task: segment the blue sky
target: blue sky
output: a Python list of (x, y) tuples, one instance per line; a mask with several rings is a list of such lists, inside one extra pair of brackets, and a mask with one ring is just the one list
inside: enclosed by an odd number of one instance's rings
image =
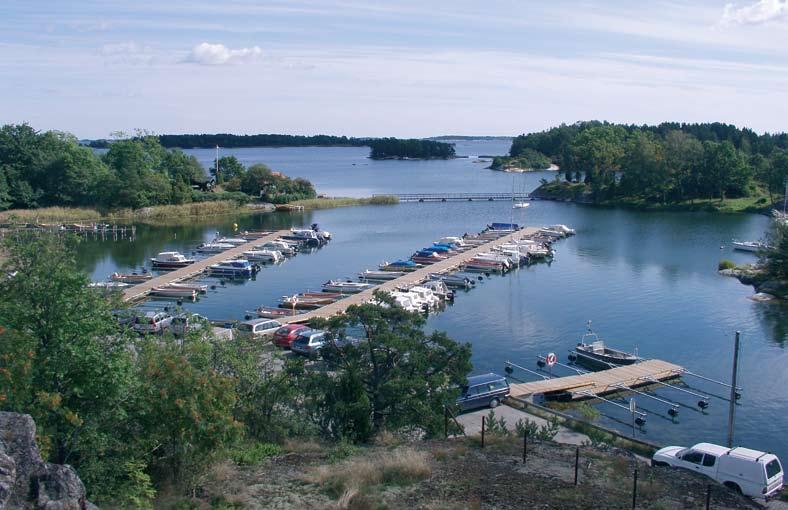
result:
[(785, 131), (788, 117), (788, 7), (786, 0), (605, 2), (500, 0), (303, 1), (101, 0), (1, 0), (0, 19), (0, 123), (28, 122), (37, 129), (60, 129), (84, 138), (107, 137), (111, 132), (144, 129), (158, 133), (215, 132), (249, 133), (342, 134), (357, 136), (427, 136), (443, 134), (511, 135), (590, 118), (632, 123), (724, 121), (762, 131)]

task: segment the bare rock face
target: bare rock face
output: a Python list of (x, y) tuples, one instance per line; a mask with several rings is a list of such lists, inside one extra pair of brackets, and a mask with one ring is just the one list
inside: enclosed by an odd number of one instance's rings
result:
[(96, 508), (87, 501), (85, 488), (72, 466), (46, 463), (42, 461), (35, 439), (35, 424), (31, 416), (14, 413), (0, 412), (0, 510), (83, 510)]

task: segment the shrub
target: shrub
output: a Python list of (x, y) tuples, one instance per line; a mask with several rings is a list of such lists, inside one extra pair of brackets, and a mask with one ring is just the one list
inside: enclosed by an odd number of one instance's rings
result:
[(726, 259), (722, 260), (718, 263), (718, 270), (736, 269), (736, 264), (729, 260), (724, 260)]
[(258, 443), (240, 445), (229, 452), (233, 461), (240, 465), (250, 466), (259, 464), (267, 458), (281, 454), (281, 449), (279, 445), (271, 443)]

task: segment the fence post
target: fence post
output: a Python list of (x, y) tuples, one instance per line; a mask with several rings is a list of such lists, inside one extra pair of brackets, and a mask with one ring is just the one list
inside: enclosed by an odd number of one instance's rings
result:
[(527, 444), (528, 432), (527, 428), (524, 432), (523, 445), (523, 464), (526, 465), (527, 461)]
[(445, 438), (448, 438), (448, 410), (447, 406), (444, 406), (444, 434)]
[(481, 448), (484, 448), (485, 440), (485, 423), (486, 417), (482, 415), (482, 419), (481, 438)]
[(637, 488), (638, 474), (638, 470), (636, 467), (634, 471), (633, 482), (632, 507), (632, 509), (636, 509), (637, 499)]
[(578, 484), (578, 478), (579, 456), (579, 447), (576, 447), (575, 463), (574, 468), (574, 485), (577, 486)]
[(706, 499), (706, 503), (705, 508), (706, 510), (710, 510), (711, 492), (711, 484), (707, 484)]

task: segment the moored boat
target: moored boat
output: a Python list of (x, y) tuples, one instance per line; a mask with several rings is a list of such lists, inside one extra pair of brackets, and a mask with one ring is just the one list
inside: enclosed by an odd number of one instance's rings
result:
[(392, 271), (411, 272), (416, 270), (422, 267), (422, 266), (411, 260), (400, 260), (389, 263), (390, 262), (384, 262), (379, 265), (379, 269), (383, 271)]
[(337, 292), (346, 294), (353, 293), (358, 293), (372, 288), (374, 285), (369, 283), (357, 282), (335, 280), (331, 280), (323, 284), (323, 290), (327, 292)]
[(247, 259), (251, 261), (263, 262), (268, 263), (276, 263), (281, 262), (284, 258), (282, 254), (278, 251), (272, 250), (263, 249), (259, 250), (251, 250), (243, 252), (243, 256)]
[(199, 245), (196, 249), (197, 253), (220, 253), (235, 246), (231, 243), (217, 242), (212, 242), (210, 243), (203, 243)]
[(288, 317), (293, 315), (293, 313), (283, 308), (277, 308), (271, 307), (261, 306), (255, 311), (258, 317), (265, 318), (272, 318), (274, 319)]
[(122, 289), (131, 286), (130, 283), (115, 281), (111, 281), (109, 282), (93, 282), (87, 285), (89, 288), (100, 289)]
[(122, 274), (116, 272), (111, 275), (110, 278), (112, 281), (125, 283), (130, 284), (136, 284), (145, 282), (152, 279), (153, 275), (146, 273), (140, 273)]
[(769, 246), (765, 243), (757, 241), (732, 241), (732, 245), (735, 250), (745, 251), (752, 252), (758, 252), (768, 250)]
[(229, 244), (234, 246), (238, 246), (250, 242), (245, 239), (241, 238), (217, 238), (212, 242), (219, 244)]
[(468, 289), (475, 285), (475, 281), (465, 276), (456, 274), (449, 274), (431, 273), (429, 276), (431, 280), (443, 281), (448, 287), (455, 288)]
[(182, 268), (194, 263), (195, 259), (185, 257), (183, 254), (175, 251), (170, 251), (168, 252), (161, 252), (154, 258), (150, 258), (153, 269), (158, 269), (165, 270)]
[(184, 299), (189, 299), (193, 300), (196, 299), (197, 291), (193, 289), (172, 288), (171, 286), (163, 286), (159, 287), (153, 287), (150, 291), (150, 295), (160, 297)]
[(620, 366), (631, 365), (639, 361), (640, 358), (635, 354), (616, 349), (606, 346), (604, 341), (600, 339), (597, 334), (592, 331), (591, 326), (591, 322), (589, 320), (586, 332), (570, 354), (570, 360), (586, 366), (590, 368), (599, 368), (606, 369), (615, 366)]
[(163, 287), (173, 289), (189, 290), (193, 290), (200, 293), (206, 293), (208, 289), (208, 284), (186, 283), (171, 283), (161, 286)]
[(234, 259), (232, 260), (226, 260), (208, 267), (210, 274), (234, 277), (251, 277), (255, 272), (255, 267), (247, 259)]
[(359, 278), (363, 281), (387, 281), (402, 277), (408, 273), (404, 271), (365, 270), (365, 271), (359, 274)]

